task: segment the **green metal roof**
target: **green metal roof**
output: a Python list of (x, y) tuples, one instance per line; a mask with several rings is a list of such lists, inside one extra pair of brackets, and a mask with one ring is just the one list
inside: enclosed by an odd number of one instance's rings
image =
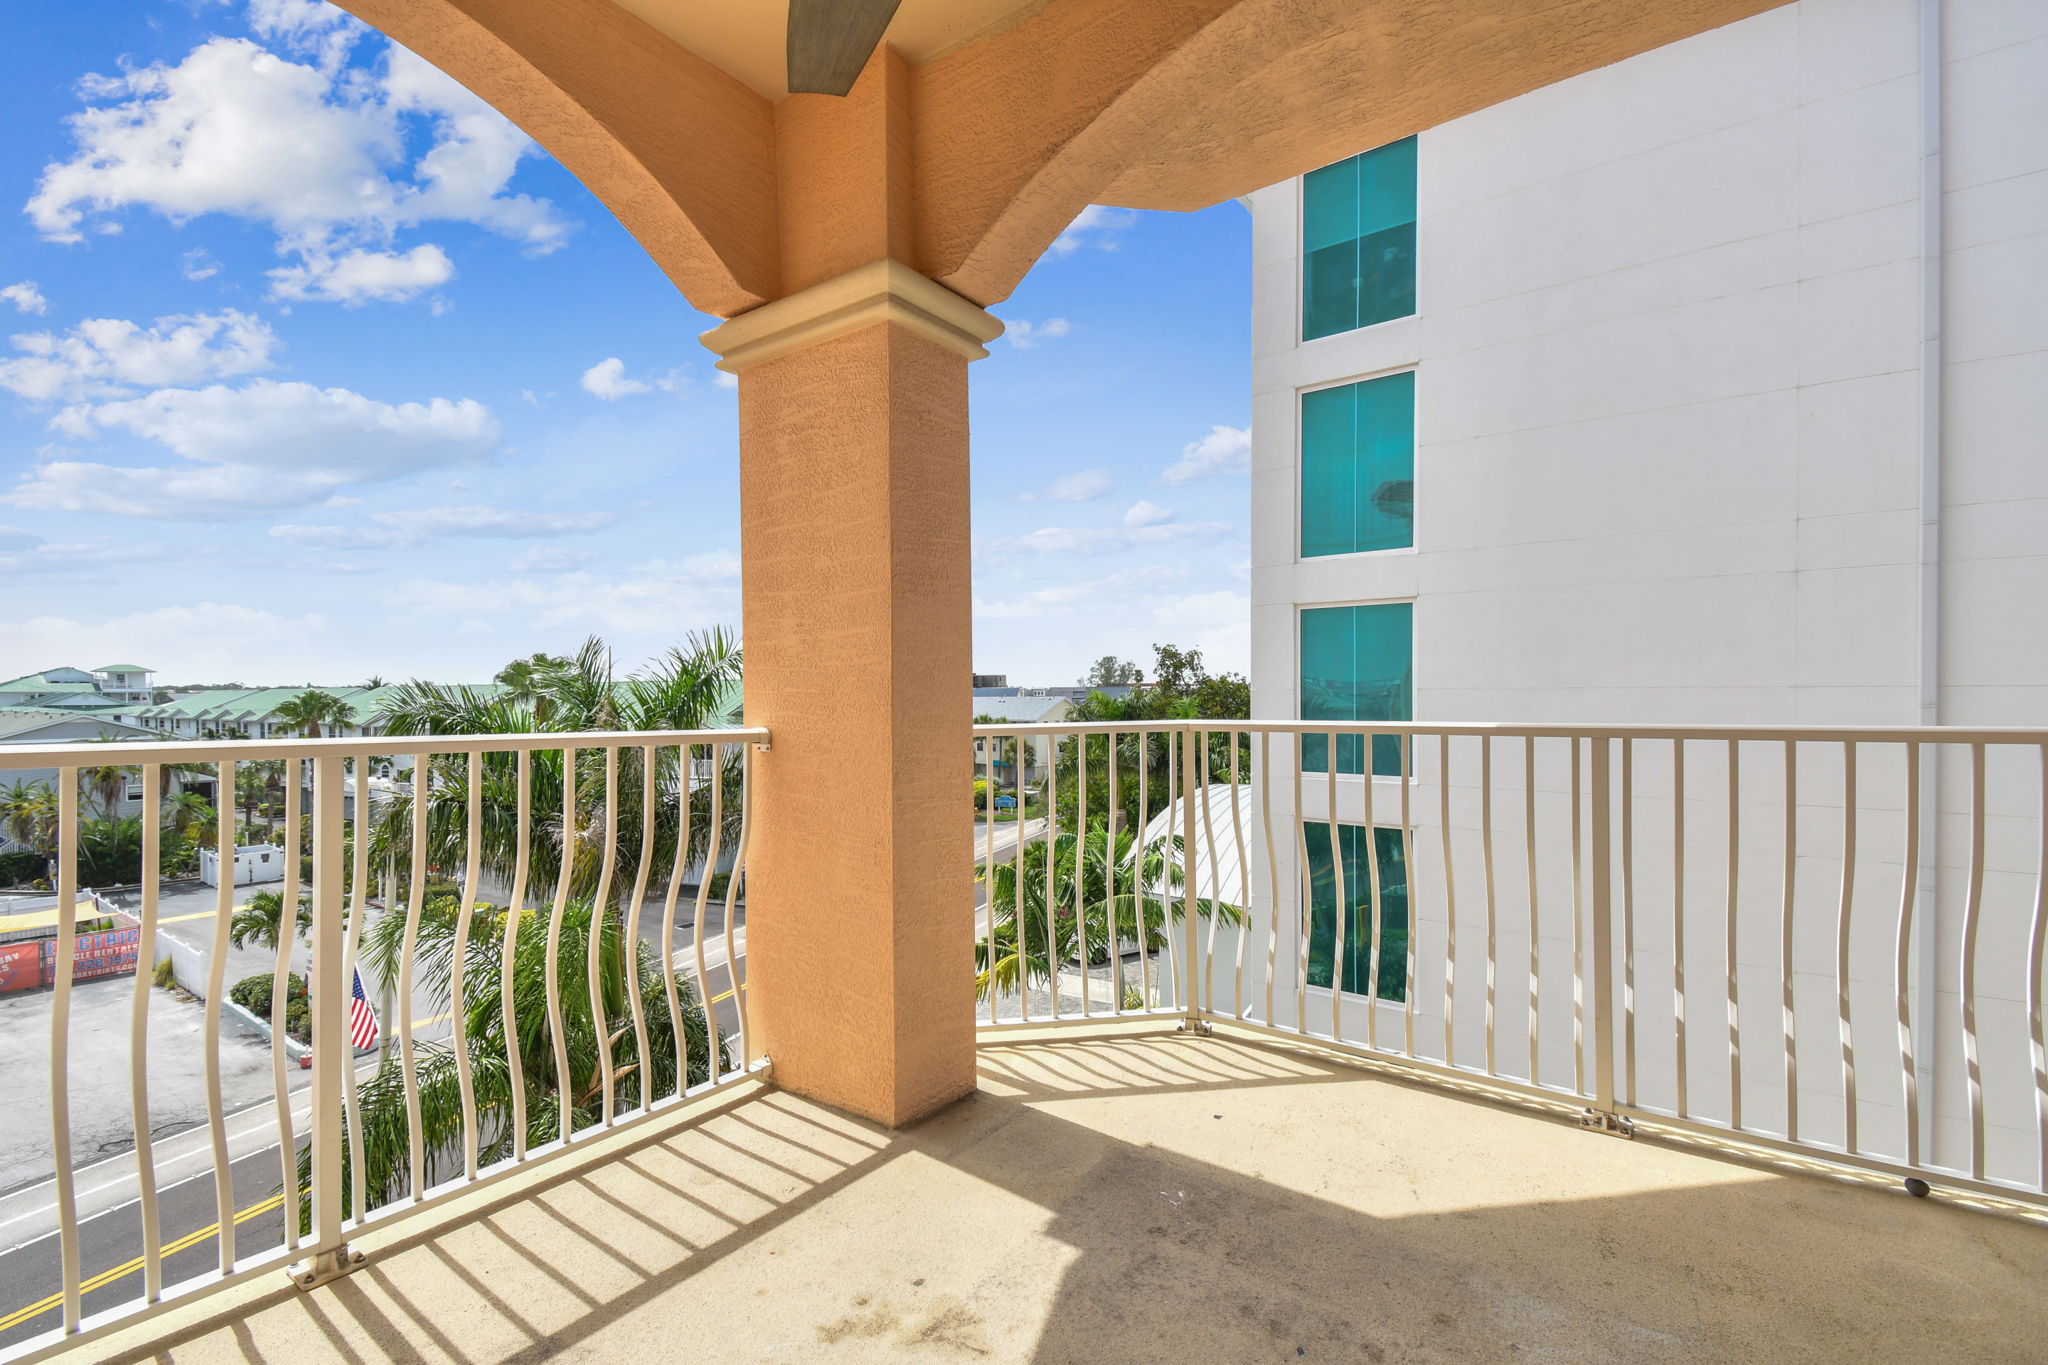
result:
[(49, 682), (40, 674), (31, 674), (0, 684), (0, 692), (21, 692), (41, 695), (69, 692), (97, 692), (97, 685), (90, 682)]
[[(176, 698), (169, 702), (140, 708), (136, 714), (146, 717), (243, 724), (264, 720), (288, 701), (310, 690), (328, 691), (354, 709), (353, 726), (374, 720), (400, 689), (395, 684), (375, 689), (343, 686), (309, 688), (305, 686), (255, 689), (214, 689)], [(501, 687), (496, 683), (465, 685), (484, 695), (494, 695)]]
[(142, 666), (130, 664), (114, 664), (102, 666), (95, 671), (102, 674), (111, 673), (149, 673), (153, 671)]
[[(21, 706), (0, 706), (0, 739), (7, 739), (34, 732), (58, 724), (74, 723), (87, 718), (73, 713)], [(131, 734), (147, 734), (148, 732), (121, 722), (105, 720), (99, 722), (105, 729)]]

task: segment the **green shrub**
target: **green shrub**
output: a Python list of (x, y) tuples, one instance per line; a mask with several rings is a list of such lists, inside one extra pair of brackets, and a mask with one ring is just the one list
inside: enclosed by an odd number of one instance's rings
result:
[(162, 877), (172, 879), (196, 876), (198, 861), (198, 849), (196, 845), (166, 835), (161, 845), (159, 873)]
[(152, 984), (159, 988), (168, 989), (176, 985), (173, 961), (169, 956), (157, 961), (152, 971)]
[(0, 885), (14, 886), (29, 883), (43, 876), (46, 870), (47, 860), (42, 856), (27, 850), (11, 850), (0, 854)]
[[(267, 972), (248, 976), (229, 989), (229, 998), (266, 1022), (270, 1019), (273, 1002), (273, 975)], [(288, 1032), (293, 1032), (293, 1018), (295, 1014), (304, 1015), (309, 1021), (307, 984), (299, 973), (291, 973), (288, 978), (286, 1015)]]

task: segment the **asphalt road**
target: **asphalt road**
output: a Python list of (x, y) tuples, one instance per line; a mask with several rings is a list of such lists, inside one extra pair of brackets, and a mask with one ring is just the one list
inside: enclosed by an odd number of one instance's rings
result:
[[(144, 1292), (141, 1206), (132, 1201), (80, 1223), (80, 1261), (83, 1286), (82, 1311), (86, 1316), (134, 1301)], [(0, 1349), (12, 1347), (62, 1325), (60, 1239), (53, 1233), (0, 1252)], [(164, 1286), (170, 1286), (218, 1267), (217, 1208), (213, 1177), (209, 1171), (158, 1191)], [(245, 1259), (282, 1243), (285, 1216), (278, 1190), (281, 1173), (276, 1144), (232, 1163), (236, 1255)]]
[[(85, 1315), (133, 1302), (143, 1291), (141, 1225), (131, 1159), (118, 1156), (128, 1142), (126, 1039), (131, 980), (83, 983), (73, 996), (73, 1038), (89, 1032), (104, 1055), (83, 1071), (73, 1057), (73, 1131), (76, 1144), (83, 1116), (106, 1138), (73, 1147), (80, 1162), (113, 1158), (79, 1171), (81, 1259)], [(214, 1186), (201, 1105), (171, 1116), (159, 1111), (193, 1099), (201, 1005), (151, 990), (152, 1107), (155, 1131), (165, 1286), (214, 1269), (218, 1256)], [(61, 1264), (49, 1167), (47, 1090), (38, 1084), (26, 1094), (44, 1096), (39, 1114), (0, 1124), (16, 1145), (14, 1189), (0, 1197), (0, 1237), (20, 1240), (0, 1247), (0, 1350), (61, 1324)], [(280, 1175), (267, 1046), (224, 1029), (222, 1051), (248, 1055), (227, 1088), (239, 1256), (245, 1257), (281, 1242), (284, 1215), (275, 1201)], [(711, 1007), (731, 1051), (737, 1051), (738, 1000), (727, 963), (724, 906), (707, 904), (703, 934)], [(17, 1027), (5, 1041), (24, 1074), (47, 1073), (49, 991), (7, 997)], [(695, 974), (695, 898), (685, 897), (677, 906), (674, 939), (679, 975)], [(415, 1037), (447, 1038), (446, 1003), (415, 997)], [(643, 907), (640, 938), (659, 951), (662, 933), (660, 900)], [(745, 911), (734, 914), (732, 945), (744, 978)], [(194, 918), (170, 929), (209, 941), (210, 921)], [(303, 1112), (307, 1073), (293, 1071), (294, 1100)], [(387, 1031), (397, 1024), (391, 1010), (379, 1009)], [(230, 961), (230, 979), (246, 964)]]

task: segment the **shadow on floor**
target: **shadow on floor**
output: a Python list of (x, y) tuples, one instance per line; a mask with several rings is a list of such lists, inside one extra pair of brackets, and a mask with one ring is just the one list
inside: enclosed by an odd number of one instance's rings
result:
[(989, 1046), (982, 1051), (983, 1092), (911, 1130), (891, 1133), (786, 1095), (770, 1093), (475, 1219), (392, 1246), (359, 1273), (313, 1293), (277, 1299), (131, 1358), (178, 1362), (666, 1360), (965, 1359), (1091, 1362), (1514, 1360), (2038, 1360), (2048, 1335), (2048, 1229), (1808, 1177), (1760, 1172), (1684, 1151), (1595, 1137), (1569, 1125), (1382, 1079), (1309, 1054), (1217, 1040), (1147, 1036)]

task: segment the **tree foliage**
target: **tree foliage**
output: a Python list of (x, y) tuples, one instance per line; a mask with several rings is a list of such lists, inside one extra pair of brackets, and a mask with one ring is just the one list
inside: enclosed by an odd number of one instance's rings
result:
[[(1122, 824), (1112, 835), (1107, 820), (1091, 819), (1085, 833), (1068, 832), (1026, 844), (1018, 859), (978, 869), (977, 877), (988, 885), (992, 931), (976, 943), (978, 995), (1015, 994), (1020, 987), (1055, 990), (1057, 970), (1112, 961), (1112, 942), (1116, 947), (1111, 985), (1120, 1001), (1128, 987), (1122, 955), (1143, 947), (1142, 961), (1158, 961), (1152, 980), (1162, 975), (1171, 948), (1171, 925), (1185, 922), (1183, 844), (1175, 835), (1153, 839), (1141, 848), (1133, 827)], [(1243, 908), (1203, 897), (1195, 902), (1197, 917), (1232, 925), (1244, 923)], [(1150, 981), (1139, 981), (1137, 987), (1149, 1001)]]
[[(605, 1061), (610, 1063), (615, 1111), (621, 1113), (709, 1079), (711, 1038), (696, 992), (686, 977), (674, 977), (674, 1012), (658, 952), (644, 942), (627, 943), (618, 914), (580, 900), (564, 905), (557, 923), (544, 911), (478, 905), (472, 915), (461, 966), (462, 1035), (471, 1073), (479, 1167), (510, 1157), (522, 1128), (527, 1147), (558, 1139), (565, 1107), (572, 1132), (603, 1120)], [(402, 1060), (396, 1054), (358, 1087), (366, 1204), (373, 1209), (412, 1192), (411, 1130)], [(415, 1062), (426, 1179), (430, 1183), (461, 1171), (465, 1146), (456, 1043), (416, 1042)], [(456, 897), (426, 898), (417, 921), (413, 984), (426, 1013), (452, 1011), (461, 907)], [(384, 914), (365, 931), (361, 949), (364, 976), (393, 991), (399, 979), (408, 916)], [(505, 918), (517, 913), (511, 972), (515, 1025), (508, 1050), (503, 1007)], [(560, 1068), (547, 998), (551, 936), (567, 1068)], [(310, 1217), (310, 1150), (301, 1156), (302, 1222)], [(599, 985), (594, 1009), (588, 969), (595, 951)], [(344, 1199), (352, 1199), (353, 1171), (344, 1170)], [(637, 994), (645, 1036), (632, 1017)], [(731, 1062), (721, 1039), (720, 1071)], [(382, 1027), (395, 1031), (402, 1021), (387, 1017)], [(517, 1055), (519, 1078), (515, 1086), (511, 1058)]]
[(308, 738), (321, 738), (323, 726), (333, 729), (353, 724), (358, 720), (353, 706), (334, 694), (318, 689), (308, 689), (278, 705), (274, 713), (275, 720), (282, 727), (298, 731)]
[[(651, 878), (673, 868), (682, 827), (681, 797), (687, 788), (692, 806), (684, 862), (703, 856), (711, 840), (711, 793), (701, 770), (693, 776), (677, 746), (628, 747), (618, 752), (616, 803), (606, 804), (606, 752), (596, 748), (578, 749), (572, 766), (564, 759), (574, 733), (706, 729), (719, 724), (743, 668), (740, 646), (726, 631), (698, 632), (635, 675), (620, 678), (605, 643), (593, 636), (569, 659), (533, 669), (522, 692), (438, 686), (416, 681), (401, 685), (382, 713), (393, 735), (564, 734), (566, 747), (532, 750), (526, 784), (528, 886), (552, 889), (566, 857), (571, 865), (570, 896), (592, 899), (601, 881), (608, 849), (615, 860), (611, 896), (615, 905), (628, 898), (646, 848)], [(414, 800), (428, 801), (426, 858), (430, 869), (453, 870), (467, 858), (471, 782), (468, 755), (436, 755), (426, 773), (414, 772), (414, 793), (380, 805), (372, 833), (372, 857), (401, 869), (410, 863)], [(493, 751), (480, 762), (481, 863), (485, 873), (502, 886), (513, 881), (520, 849), (520, 763), (516, 754)], [(742, 809), (740, 745), (728, 744), (719, 771), (719, 837), (726, 848), (737, 838)], [(650, 763), (655, 800), (650, 844), (646, 795)], [(706, 745), (692, 746), (700, 764), (712, 757)]]

